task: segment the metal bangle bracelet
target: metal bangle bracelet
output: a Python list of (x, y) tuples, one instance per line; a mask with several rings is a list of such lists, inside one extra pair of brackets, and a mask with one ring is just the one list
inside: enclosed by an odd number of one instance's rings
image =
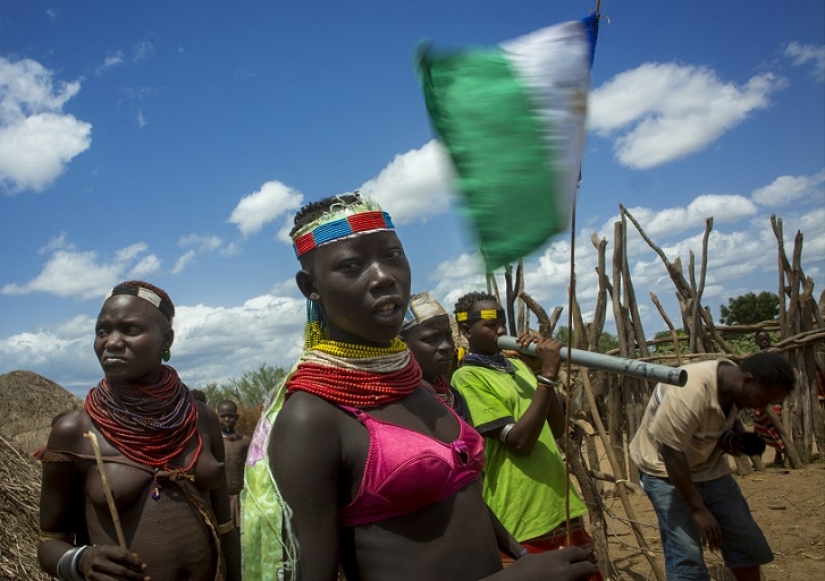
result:
[(499, 436), (500, 441), (506, 443), (506, 440), (507, 436), (512, 429), (515, 425), (515, 423), (511, 423), (506, 425), (501, 429)]
[(58, 581), (84, 581), (85, 577), (81, 575), (77, 567), (79, 562), (80, 557), (85, 550), (90, 546), (85, 545), (73, 548), (68, 550), (60, 557), (56, 570)]
[(536, 377), (538, 382), (546, 385), (557, 386), (561, 386), (562, 384), (561, 382), (547, 378), (537, 373)]

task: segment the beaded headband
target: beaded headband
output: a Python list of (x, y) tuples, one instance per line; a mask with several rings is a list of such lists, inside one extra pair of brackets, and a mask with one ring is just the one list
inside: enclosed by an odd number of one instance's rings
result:
[(135, 285), (118, 285), (111, 290), (106, 296), (104, 300), (116, 295), (126, 295), (135, 296), (149, 302), (161, 311), (162, 314), (171, 322), (174, 314), (174, 310), (172, 306), (153, 291), (149, 289)]
[(463, 322), (471, 320), (495, 320), (506, 317), (503, 309), (499, 310), (491, 309), (484, 309), (476, 313), (472, 313), (465, 311), (460, 311), (455, 313), (457, 323), (458, 322)]
[(396, 229), (388, 213), (382, 210), (377, 203), (369, 199), (361, 199), (353, 204), (335, 203), (331, 205), (329, 210), (316, 219), (297, 230), (293, 236), (293, 245), (298, 258), (320, 246), (338, 240), (364, 233)]

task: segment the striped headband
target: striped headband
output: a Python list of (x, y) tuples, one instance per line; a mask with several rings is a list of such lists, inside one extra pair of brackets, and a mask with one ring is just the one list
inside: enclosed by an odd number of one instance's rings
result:
[(411, 296), (402, 326), (401, 331), (403, 332), (425, 321), (438, 316), (448, 316), (447, 312), (438, 301), (431, 297), (430, 293), (426, 291)]
[(365, 233), (396, 229), (388, 213), (382, 210), (377, 203), (369, 199), (361, 199), (357, 202), (347, 205), (343, 203), (333, 204), (329, 210), (316, 219), (297, 230), (293, 236), (293, 245), (298, 258), (319, 247), (334, 241)]
[(472, 320), (495, 320), (505, 318), (505, 314), (503, 309), (499, 310), (491, 309), (484, 309), (476, 313), (472, 313), (465, 311), (460, 311), (455, 313), (456, 321), (461, 322)]
[(135, 285), (118, 285), (111, 290), (106, 296), (104, 300), (116, 295), (127, 295), (134, 296), (146, 300), (159, 309), (162, 314), (171, 322), (174, 315), (174, 308), (168, 302), (163, 300), (160, 296), (150, 289)]

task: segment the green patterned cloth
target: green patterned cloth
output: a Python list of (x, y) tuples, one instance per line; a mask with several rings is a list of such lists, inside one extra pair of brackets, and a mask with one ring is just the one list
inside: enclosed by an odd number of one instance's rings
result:
[(283, 405), (286, 393), (285, 383), (294, 371), (295, 366), (271, 393), (253, 435), (248, 454), (244, 476), (245, 482), (241, 495), (241, 514), (242, 522), (241, 533), (243, 580), (248, 581), (290, 580), (297, 564), (298, 556), (297, 542), (291, 529), (291, 511), (281, 496), (270, 470), (268, 451), (271, 430), (277, 416)]

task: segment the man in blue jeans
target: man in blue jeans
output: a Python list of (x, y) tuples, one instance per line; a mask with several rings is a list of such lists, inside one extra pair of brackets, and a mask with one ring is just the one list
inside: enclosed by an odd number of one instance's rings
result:
[(774, 557), (764, 536), (754, 520), (737, 484), (733, 479), (719, 439), (725, 431), (743, 432), (738, 416), (738, 410), (781, 403), (794, 386), (794, 373), (787, 361), (777, 354), (762, 352), (747, 357), (738, 364), (724, 359), (687, 364), (688, 380), (684, 387), (659, 384), (655, 387), (637, 433), (630, 444), (630, 456), (641, 472), (641, 482), (657, 513), (668, 581), (706, 581), (710, 579), (702, 554), (703, 546), (713, 551), (720, 549), (726, 565), (738, 581), (760, 581), (760, 566), (771, 561)]

